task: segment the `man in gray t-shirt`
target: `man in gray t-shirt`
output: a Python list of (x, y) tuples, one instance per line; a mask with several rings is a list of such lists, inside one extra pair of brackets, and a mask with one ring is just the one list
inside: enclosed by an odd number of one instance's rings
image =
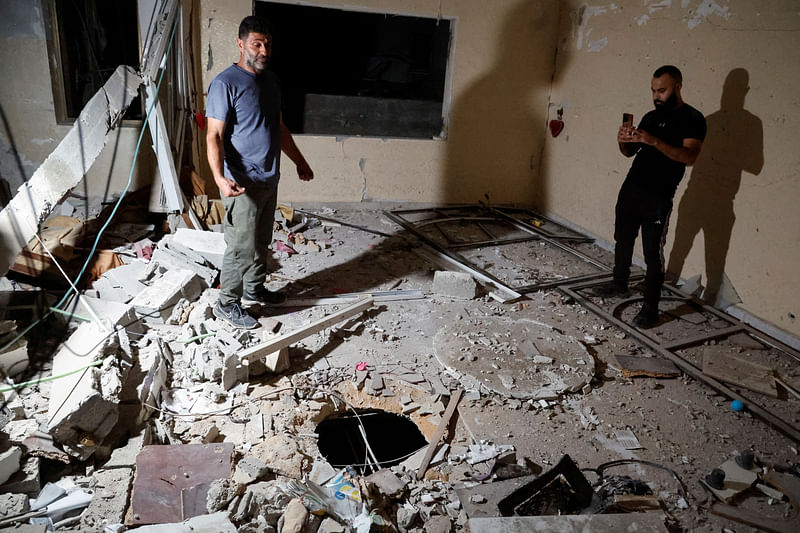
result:
[(271, 55), (272, 33), (264, 20), (250, 15), (241, 21), (237, 42), (240, 52), (240, 59), (217, 76), (209, 86), (206, 109), (207, 125), (207, 157), (215, 182), (219, 188), (226, 213), (224, 223), (226, 247), (220, 279), (220, 296), (213, 314), (238, 328), (251, 329), (259, 323), (241, 308), (242, 300), (268, 304), (280, 303), (286, 296), (268, 291), (264, 285), (280, 176), (280, 155), (282, 151), (295, 163), (300, 180), (313, 180), (313, 172), (298, 148), (281, 118), (281, 97), (276, 75), (266, 70)]

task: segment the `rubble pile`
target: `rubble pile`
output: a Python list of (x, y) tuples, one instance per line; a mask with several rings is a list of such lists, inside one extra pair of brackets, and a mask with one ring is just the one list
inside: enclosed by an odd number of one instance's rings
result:
[[(375, 245), (373, 232), (359, 240), (352, 235), (365, 233), (364, 214), (338, 224), (328, 209), (321, 218), (283, 206), (276, 228), (281, 269), (270, 280), (290, 294), (285, 305), (252, 309), (261, 327), (237, 331), (213, 316), (224, 239), (221, 234), (179, 228), (154, 242), (147, 237), (114, 249), (120, 264), (101, 273), (87, 289), (67, 303), (69, 333), (43, 366), (29, 352), (20, 320), (0, 320), (0, 367), (11, 380), (38, 366), (40, 378), (5, 387), (0, 427), (0, 527), (23, 523), (63, 531), (89, 531), (400, 532), (498, 531), (512, 523), (520, 531), (626, 527), (658, 532), (668, 520), (704, 526), (711, 511), (736, 521), (731, 489), (744, 496), (757, 492), (780, 512), (792, 507), (774, 481), (792, 488), (791, 474), (754, 445), (758, 458), (743, 468), (732, 456), (714, 472), (697, 472), (701, 459), (663, 436), (669, 423), (690, 428), (708, 442), (720, 441), (730, 455), (734, 436), (721, 437), (708, 406), (724, 407), (722, 399), (685, 378), (675, 366), (652, 356), (629, 336), (588, 315), (579, 304), (549, 291), (509, 305), (499, 304), (469, 274), (441, 270), (417, 258), (399, 237)], [(392, 425), (372, 434), (362, 419), (382, 413), (400, 417), (417, 428), (425, 441), (401, 456), (383, 456), (381, 440), (407, 441), (410, 435)], [(360, 450), (341, 464), (331, 458), (321, 423), (344, 418), (359, 419), (355, 437), (340, 435), (334, 447)], [(682, 478), (702, 478), (702, 486), (728, 507), (711, 508)]]

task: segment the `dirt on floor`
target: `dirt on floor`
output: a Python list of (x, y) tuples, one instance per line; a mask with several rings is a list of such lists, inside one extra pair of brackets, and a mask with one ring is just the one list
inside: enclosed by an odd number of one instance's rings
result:
[[(274, 235), (278, 242), (267, 287), (287, 294), (287, 305), (250, 307), (262, 326), (240, 342), (252, 345), (307, 325), (349, 305), (330, 301), (354, 293), (376, 293), (373, 307), (290, 345), (288, 368), (254, 375), (228, 390), (218, 386), (225, 377), (196, 365), (211, 345), (206, 338), (196, 338), (172, 355), (165, 388), (211, 397), (207, 408), (177, 414), (178, 400), (158, 405), (138, 427), (151, 426), (149, 442), (165, 444), (233, 443), (238, 488), (215, 504), (239, 531), (274, 531), (294, 519), (285, 515), (289, 497), (300, 497), (310, 509), (311, 478), (323, 488), (344, 465), (328, 464), (318, 445), (317, 425), (326, 418), (380, 410), (409, 417), (429, 441), (446, 422), (445, 446), (419, 481), (416, 474), (427, 446), (403, 454), (396, 462), (368, 453), (346, 476), (372, 511), (373, 531), (468, 531), (470, 518), (498, 516), (497, 501), (510, 493), (509, 479), (543, 474), (568, 455), (610, 505), (608, 482), (621, 484), (618, 493), (630, 492), (634, 479), (644, 482), (654, 498), (651, 503), (670, 531), (756, 531), (760, 529), (710, 513), (715, 497), (703, 482), (713, 469), (751, 449), (760, 468), (788, 469), (800, 462), (798, 443), (747, 409), (733, 410), (730, 397), (678, 370), (669, 377), (626, 377), (616, 355), (664, 359), (659, 353), (553, 286), (504, 303), (497, 300), (497, 288), (482, 282), (478, 297), (467, 299), (432, 291), (434, 271), (456, 269), (450, 264), (436, 264), (423, 251), (423, 242), (372, 206), (294, 205), (305, 212), (307, 225), (291, 233), (285, 223)], [(556, 282), (608, 272), (543, 239), (462, 249), (471, 263), (511, 286)], [(45, 461), (39, 485), (69, 477), (74, 484), (101, 494), (81, 517), (58, 530), (90, 531), (132, 519), (136, 499), (100, 505), (113, 500), (96, 476), (108, 468), (102, 449), (89, 460)], [(683, 347), (675, 352), (699, 370), (716, 349), (769, 368), (791, 385), (800, 382), (800, 365), (793, 355), (742, 332)], [(643, 333), (662, 345), (730, 326), (728, 322), (694, 304), (666, 298), (659, 325)], [(205, 310), (205, 326), (186, 329), (198, 297), (177, 313), (171, 326), (152, 326), (149, 340), (133, 338), (137, 350), (194, 337), (220, 337), (221, 325)], [(750, 488), (729, 501), (759, 521), (781, 520), (797, 512), (784, 497)], [(776, 394), (761, 394), (730, 383), (729, 387), (795, 428), (800, 428), (800, 399), (787, 387), (776, 386)], [(50, 382), (18, 390), (23, 415), (6, 419), (46, 421)], [(617, 304), (616, 316), (630, 325), (641, 300), (598, 299), (587, 286), (579, 294), (608, 312)], [(471, 226), (450, 222), (443, 234), (427, 227), (425, 235), (441, 244), (487, 238)], [(591, 242), (568, 244), (601, 264), (610, 264), (613, 255)], [(310, 515), (298, 531), (344, 531)], [(367, 478), (379, 465), (391, 468), (392, 483)], [(25, 507), (15, 501), (0, 509), (0, 520)], [(450, 419), (446, 408), (458, 389), (465, 391)], [(139, 433), (129, 430), (111, 448), (122, 448)], [(495, 241), (505, 229), (487, 222), (488, 233)], [(140, 475), (129, 461), (134, 495)], [(339, 523), (360, 532), (354, 515)], [(238, 463), (246, 459), (259, 466), (255, 474)], [(47, 377), (49, 364), (42, 360), (38, 370)], [(263, 334), (280, 321), (277, 335)], [(251, 502), (262, 501), (264, 512)], [(343, 437), (342, 446), (355, 446)], [(317, 473), (325, 466), (329, 477)]]

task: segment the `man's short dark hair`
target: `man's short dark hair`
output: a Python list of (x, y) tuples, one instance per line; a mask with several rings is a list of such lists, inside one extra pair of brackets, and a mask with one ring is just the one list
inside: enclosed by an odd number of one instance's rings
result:
[(271, 35), (272, 31), (271, 26), (267, 20), (257, 16), (247, 16), (241, 21), (238, 32), (238, 38), (244, 40), (251, 33), (260, 33), (266, 35)]
[(653, 74), (653, 78), (659, 78), (666, 74), (670, 76), (674, 81), (681, 83), (682, 81), (682, 75), (680, 70), (676, 67), (672, 65), (665, 65), (658, 68)]

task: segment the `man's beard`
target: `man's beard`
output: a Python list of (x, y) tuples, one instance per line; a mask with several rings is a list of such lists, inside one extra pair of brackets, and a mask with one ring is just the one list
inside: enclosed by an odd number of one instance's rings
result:
[(246, 64), (256, 72), (260, 73), (266, 70), (269, 62), (269, 60), (265, 59), (262, 64), (257, 62), (257, 56), (246, 56)]
[(654, 104), (656, 109), (663, 109), (670, 110), (675, 108), (678, 102), (677, 97), (677, 93), (673, 92), (666, 101), (654, 100)]

